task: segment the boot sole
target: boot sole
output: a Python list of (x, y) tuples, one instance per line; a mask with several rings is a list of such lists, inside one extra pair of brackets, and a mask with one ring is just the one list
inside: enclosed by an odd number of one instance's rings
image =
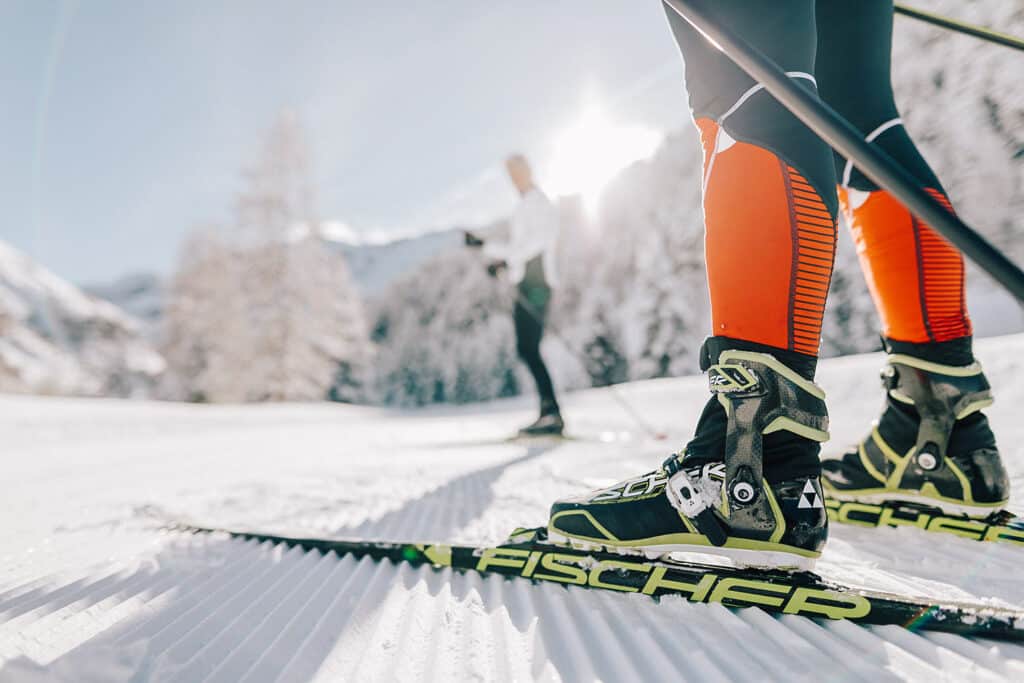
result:
[(638, 546), (624, 546), (604, 544), (567, 536), (548, 528), (547, 534), (549, 542), (571, 546), (576, 549), (611, 552), (626, 555), (641, 556), (652, 560), (673, 561), (672, 554), (679, 553), (701, 556), (700, 563), (725, 567), (748, 568), (792, 572), (813, 570), (817, 559), (783, 551), (757, 550), (707, 545), (687, 545), (681, 544)]

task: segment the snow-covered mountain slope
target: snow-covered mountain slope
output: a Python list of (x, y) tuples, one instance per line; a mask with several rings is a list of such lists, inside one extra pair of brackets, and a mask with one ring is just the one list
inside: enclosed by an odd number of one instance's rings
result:
[(166, 295), (166, 287), (164, 281), (157, 275), (153, 273), (140, 272), (126, 275), (108, 283), (88, 285), (82, 287), (83, 291), (90, 295), (110, 302), (145, 324), (148, 329), (156, 329), (163, 315)]
[(372, 243), (360, 244), (337, 243), (338, 247), (345, 255), (354, 280), (365, 295), (372, 297), (398, 278), (415, 270), (423, 263), (443, 250), (456, 248), (462, 244), (462, 235), (459, 229), (449, 229), (377, 244)]
[(89, 296), (36, 263), (24, 254), (0, 242), (0, 390), (39, 393), (131, 396), (145, 393), (164, 366), (163, 358), (142, 338), (140, 323), (110, 304)]
[[(462, 244), (462, 231), (451, 229), (379, 243), (354, 243), (346, 241), (333, 241), (332, 246), (345, 255), (353, 279), (365, 296), (372, 297), (400, 277), (413, 271), (443, 250), (454, 248)], [(141, 272), (129, 274), (108, 282), (87, 284), (81, 287), (86, 293), (111, 303), (144, 323), (147, 333), (156, 333), (163, 317), (166, 297), (166, 282), (155, 273)]]
[[(499, 439), (532, 416), (529, 398), (465, 407), (402, 412), (338, 405), (211, 406), (0, 396), (6, 482), (0, 502), (0, 681), (122, 681), (647, 680), (918, 680), (1021, 680), (1024, 676), (1024, 647), (891, 627), (865, 627), (683, 602), (597, 592), (289, 551), (267, 545), (162, 531), (144, 511), (154, 505), (210, 523), (349, 537), (498, 541), (515, 525), (541, 523), (551, 499), (646, 470), (684, 442), (707, 395), (702, 378), (647, 381), (618, 388), (654, 423), (672, 433), (671, 445), (643, 440), (604, 388), (571, 394), (564, 402), (572, 431), (605, 439), (543, 448), (501, 443)], [(1019, 569), (1024, 550), (904, 529), (868, 530), (835, 525), (818, 571), (838, 581), (940, 597), (977, 598), (1024, 606)], [(1024, 335), (982, 340), (978, 349), (999, 399), (990, 412), (1013, 479), (1015, 510), (1024, 502), (1024, 428), (1017, 409), (1024, 397)], [(831, 397), (835, 449), (859, 437), (882, 400), (875, 379), (882, 357), (870, 355), (824, 361), (819, 377)]]

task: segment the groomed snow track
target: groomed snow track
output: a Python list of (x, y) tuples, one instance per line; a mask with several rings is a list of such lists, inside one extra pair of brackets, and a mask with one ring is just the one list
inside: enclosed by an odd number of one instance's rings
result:
[[(163, 531), (148, 506), (181, 511), (209, 523), (341, 536), (478, 542), (499, 540), (514, 525), (541, 521), (551, 498), (635, 473), (659, 461), (667, 446), (626, 434), (630, 423), (599, 389), (570, 397), (568, 413), (576, 432), (596, 439), (529, 448), (496, 440), (528, 415), (526, 402), (400, 414), (352, 407), (310, 406), (207, 407), (0, 397), (5, 453), (11, 474), (0, 507), (0, 681), (80, 681), (667, 680), (1024, 680), (1024, 647), (891, 627), (865, 627), (705, 605), (568, 588), (309, 553), (218, 536)], [(1019, 569), (1024, 550), (902, 530), (873, 531), (837, 526), (819, 569), (836, 580), (933, 595), (1024, 605)], [(1024, 336), (983, 341), (980, 351), (1000, 400), (991, 412), (1019, 491), (1022, 426), (1018, 421)], [(873, 379), (881, 357), (865, 356), (824, 363), (821, 379), (832, 398), (837, 443), (854, 438), (873, 415), (880, 399)], [(676, 425), (673, 444), (687, 436), (683, 416), (696, 415), (704, 396), (699, 378), (636, 384), (623, 389), (660, 425)]]

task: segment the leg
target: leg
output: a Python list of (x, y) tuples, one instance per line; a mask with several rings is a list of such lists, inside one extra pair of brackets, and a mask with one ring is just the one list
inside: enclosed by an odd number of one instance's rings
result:
[[(862, 266), (883, 324), (883, 335), (902, 351), (933, 361), (962, 365), (972, 362), (970, 339), (971, 327), (964, 298), (964, 264), (961, 254), (932, 229), (918, 221), (900, 203), (869, 180), (846, 159), (836, 156), (844, 209), (858, 248)], [(854, 4), (845, 0), (818, 0), (819, 40), (817, 67), (821, 97), (863, 132), (865, 136), (913, 174), (932, 195), (952, 210), (940, 183), (903, 127), (894, 100), (890, 76), (893, 0), (863, 0)]]
[(517, 352), (520, 358), (527, 366), (535, 382), (540, 400), (540, 415), (558, 414), (560, 411), (556, 400), (552, 381), (540, 353), (540, 345), (543, 334), (543, 321), (546, 316), (546, 305), (539, 307), (532, 305), (529, 311), (523, 302), (517, 301), (513, 316), (516, 334)]
[[(874, 502), (896, 499), (947, 507), (949, 511), (985, 514), (1006, 502), (1009, 484), (983, 409), (991, 400), (988, 383), (971, 352), (971, 326), (964, 299), (964, 265), (962, 255), (932, 229), (916, 219), (897, 201), (870, 181), (848, 161), (836, 155), (843, 207), (857, 245), (861, 264), (880, 315), (890, 360), (885, 379), (887, 407), (870, 435), (841, 459), (827, 462), (823, 472), (834, 497)], [(912, 174), (939, 200), (952, 210), (939, 183), (900, 122), (890, 82), (890, 60), (893, 20), (893, 0), (817, 0), (819, 25), (818, 77), (821, 97)]]
[[(702, 366), (708, 373), (712, 396), (683, 455), (672, 455), (659, 469), (604, 490), (554, 503), (548, 527), (551, 538), (570, 538), (578, 542), (645, 549), (656, 552), (699, 548), (742, 564), (809, 569), (827, 539), (827, 522), (819, 481), (819, 442), (828, 437), (824, 394), (813, 382), (822, 318), (833, 265), (837, 206), (833, 160), (827, 147), (687, 23), (669, 11), (669, 21), (685, 60), (690, 103), (704, 150), (704, 200), (706, 252), (714, 335), (704, 344)], [(729, 25), (783, 67), (800, 86), (814, 92), (815, 0), (699, 0), (713, 17)]]
[[(714, 335), (705, 346), (705, 367), (715, 364), (722, 350), (735, 349), (770, 353), (807, 379), (813, 379), (824, 311), (834, 257), (837, 206), (834, 168), (829, 148), (725, 56), (672, 11), (668, 12), (670, 24), (684, 57), (690, 105), (704, 148), (704, 202), (707, 264)], [(814, 92), (815, 22), (814, 0), (788, 0), (771, 3), (770, 10), (748, 0), (706, 0), (709, 9), (782, 67), (800, 85)], [(817, 473), (818, 445), (784, 430), (766, 437), (765, 468), (769, 480)], [(702, 415), (695, 438), (685, 449), (691, 459), (720, 460), (725, 447), (724, 412), (719, 401), (713, 400)]]

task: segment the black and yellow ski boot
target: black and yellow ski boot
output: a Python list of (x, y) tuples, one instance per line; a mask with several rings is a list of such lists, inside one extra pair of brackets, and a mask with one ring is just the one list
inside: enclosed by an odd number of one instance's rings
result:
[(948, 365), (901, 353), (890, 353), (881, 377), (886, 393), (886, 408), (865, 440), (838, 458), (823, 462), (823, 479), (827, 496), (838, 501), (854, 501), (869, 505), (903, 503), (937, 509), (946, 514), (985, 518), (1005, 505), (1009, 496), (1009, 482), (987, 419), (981, 411), (992, 403), (991, 388), (977, 361), (964, 365)]
[[(599, 491), (557, 501), (552, 505), (547, 535), (552, 542), (657, 557), (680, 551), (724, 558), (734, 566), (809, 571), (827, 538), (827, 519), (819, 478), (818, 443), (827, 439), (827, 414), (822, 389), (769, 354), (729, 348), (714, 354), (714, 360), (706, 363), (713, 395), (701, 418), (696, 435), (683, 454), (670, 456), (659, 469)], [(765, 457), (778, 443), (783, 451), (797, 441), (812, 464), (804, 473), (792, 468), (774, 472), (784, 478), (766, 476)]]

